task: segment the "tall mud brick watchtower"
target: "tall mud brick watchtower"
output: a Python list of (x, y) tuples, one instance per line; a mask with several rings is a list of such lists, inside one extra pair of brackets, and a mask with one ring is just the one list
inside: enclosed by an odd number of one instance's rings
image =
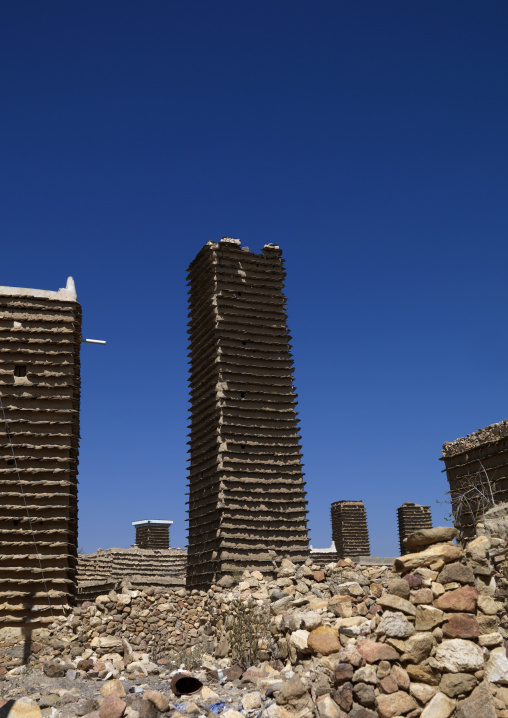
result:
[(74, 600), (77, 544), (77, 477), (79, 428), (81, 311), (78, 303), (73, 280), (69, 278), (66, 288), (55, 291), (0, 287), (0, 388), (2, 409), (0, 413), (0, 628), (7, 626), (39, 625), (53, 621), (53, 616), (61, 615)]
[(188, 274), (190, 315), (190, 382), (191, 404), (189, 492), (188, 589), (205, 588), (231, 570), (248, 567), (272, 572), (274, 556), (286, 556), (297, 562), (308, 556), (306, 505), (300, 450), (292, 358), (283, 291), (284, 272), (281, 251), (276, 245), (265, 245), (261, 254), (252, 253), (237, 240), (225, 238), (217, 243), (208, 242), (190, 265)]

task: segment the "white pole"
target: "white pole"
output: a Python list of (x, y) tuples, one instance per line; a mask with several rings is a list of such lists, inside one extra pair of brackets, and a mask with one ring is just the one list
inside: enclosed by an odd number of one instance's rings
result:
[(106, 345), (106, 341), (102, 340), (89, 339), (81, 338), (81, 342), (84, 343), (89, 343), (102, 345)]

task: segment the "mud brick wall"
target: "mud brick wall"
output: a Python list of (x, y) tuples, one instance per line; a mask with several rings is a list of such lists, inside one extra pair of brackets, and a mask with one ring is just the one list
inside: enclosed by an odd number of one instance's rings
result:
[(486, 427), (453, 442), (443, 443), (442, 455), (452, 496), (452, 509), (463, 538), (474, 536), (474, 517), (466, 507), (459, 508), (458, 497), (475, 484), (482, 493), (489, 497), (491, 490), (495, 504), (508, 501), (508, 420), (503, 421)]
[(136, 532), (136, 544), (139, 548), (154, 549), (169, 549), (170, 545), (169, 531), (170, 529), (169, 525), (164, 525), (152, 523), (135, 526)]
[(414, 532), (425, 529), (432, 528), (432, 523), (430, 506), (419, 505), (411, 502), (406, 502), (397, 509), (400, 550), (402, 556), (409, 552), (404, 545), (404, 540)]
[(332, 536), (337, 552), (339, 558), (366, 556), (370, 555), (370, 548), (366, 514), (365, 508), (362, 501), (344, 501), (334, 502), (331, 506)]
[[(79, 555), (77, 569), (78, 590), (81, 597), (87, 591), (95, 590), (94, 586), (111, 582), (119, 582), (126, 580), (136, 587), (163, 586), (183, 586), (185, 582), (187, 552), (183, 549), (143, 549), (136, 546), (129, 549), (120, 548), (100, 549), (96, 553)], [(99, 587), (96, 592), (97, 596), (104, 591)]]
[(0, 411), (0, 626), (20, 626), (26, 623), (39, 624), (52, 622), (52, 614), (61, 616), (74, 600), (77, 544), (77, 487), (79, 424), (81, 310), (71, 277), (65, 290), (51, 291), (0, 287), (0, 389), (6, 422)]
[(217, 243), (209, 242), (191, 263), (188, 274), (189, 306), (191, 422), (190, 428), (189, 518), (187, 588), (206, 588), (224, 573), (247, 567), (273, 571), (273, 558), (280, 553), (300, 562), (308, 555), (307, 519), (292, 359), (283, 291), (284, 271), (281, 250), (273, 245), (264, 246), (261, 254), (250, 253), (238, 240), (224, 239)]

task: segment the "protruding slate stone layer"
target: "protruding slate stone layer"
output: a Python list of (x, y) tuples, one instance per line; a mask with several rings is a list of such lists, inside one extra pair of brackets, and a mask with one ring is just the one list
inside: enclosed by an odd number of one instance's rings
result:
[(404, 541), (408, 536), (417, 531), (424, 529), (432, 528), (432, 523), (430, 506), (419, 505), (411, 502), (406, 502), (397, 509), (399, 534), (400, 550), (402, 556), (410, 551), (404, 546)]
[[(54, 616), (61, 615), (74, 602), (77, 541), (77, 489), (79, 422), (81, 309), (73, 291), (50, 292), (0, 287), (0, 390), (8, 426), (0, 415), (0, 625), (42, 624), (52, 621)], [(15, 462), (12, 455), (11, 441), (14, 446)]]
[(78, 592), (80, 597), (94, 593), (98, 595), (108, 592), (106, 584), (127, 580), (135, 587), (166, 586), (181, 586), (185, 584), (185, 576), (187, 552), (183, 549), (143, 549), (136, 546), (129, 549), (120, 548), (100, 549), (94, 554), (79, 554), (77, 570)]
[(293, 365), (283, 291), (284, 271), (280, 248), (266, 245), (261, 254), (251, 253), (236, 240), (223, 240), (216, 244), (208, 242), (188, 268), (189, 306), (191, 420), (190, 429), (188, 588), (206, 588), (223, 574), (238, 568), (249, 567), (272, 571), (275, 555), (286, 555), (294, 561), (304, 560), (308, 554), (306, 505), (293, 374)]
[(145, 549), (169, 549), (170, 545), (170, 539), (169, 534), (170, 526), (167, 524), (162, 524), (151, 523), (147, 524), (136, 526), (136, 546)]
[(331, 504), (332, 538), (336, 548), (338, 558), (365, 556), (370, 556), (370, 551), (369, 538), (367, 525), (366, 512), (362, 501), (349, 501), (343, 500)]
[[(473, 536), (475, 532), (475, 524), (481, 517), (483, 511), (491, 508), (493, 499), (494, 504), (508, 502), (508, 419), (451, 442), (444, 443), (442, 452), (452, 499), (452, 509), (455, 519), (455, 524), (460, 531), (462, 539)], [(467, 506), (463, 501), (459, 509), (459, 497), (468, 491), (474, 512), (468, 510)], [(475, 486), (478, 492), (470, 491)], [(483, 500), (484, 505), (482, 510), (481, 504)]]

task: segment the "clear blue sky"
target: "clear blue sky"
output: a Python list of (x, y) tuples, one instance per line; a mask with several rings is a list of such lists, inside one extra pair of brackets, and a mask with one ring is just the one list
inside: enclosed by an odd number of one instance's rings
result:
[(73, 274), (83, 309), (85, 335), (109, 341), (106, 347), (83, 346), (79, 509), (80, 545), (84, 550), (129, 545), (134, 541), (133, 519), (173, 519), (172, 544), (185, 545), (186, 437), (187, 412), (186, 267), (204, 243), (225, 236), (238, 237), (255, 252), (268, 242), (279, 243), (286, 257), (288, 310), (293, 342), (313, 546), (331, 543), (329, 503), (342, 499), (363, 499), (367, 508), (373, 554), (392, 555), (397, 551), (396, 509), (404, 500), (430, 504), (437, 524), (448, 510), (436, 504), (447, 488), (439, 458), (442, 444), (507, 417), (507, 110), (507, 2), (303, 1), (44, 0), (0, 2), (2, 285), (58, 289)]

